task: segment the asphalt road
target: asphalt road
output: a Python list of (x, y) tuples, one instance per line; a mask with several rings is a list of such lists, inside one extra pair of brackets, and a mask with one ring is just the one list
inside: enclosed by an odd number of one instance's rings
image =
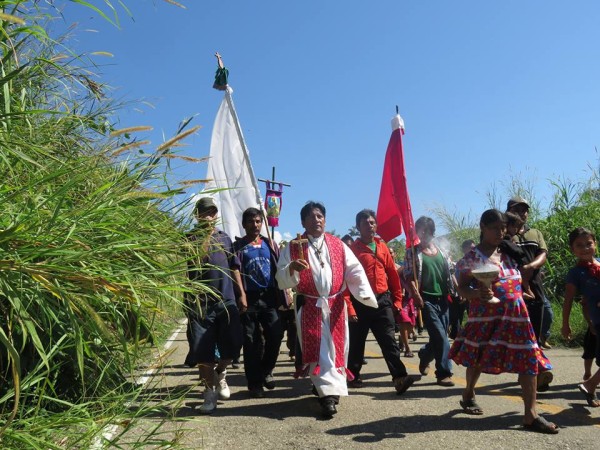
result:
[[(253, 399), (248, 394), (242, 369), (229, 369), (227, 378), (232, 392), (231, 399), (219, 403), (217, 410), (210, 416), (201, 416), (197, 409), (202, 403), (197, 371), (183, 366), (187, 345), (184, 329), (177, 336), (164, 360), (166, 364), (146, 383), (148, 396), (164, 399), (180, 397), (169, 409), (160, 410), (125, 433), (129, 440), (135, 441), (141, 430), (154, 430), (159, 439), (176, 439), (184, 448), (237, 449), (352, 449), (356, 448), (457, 449), (496, 449), (517, 448), (600, 449), (600, 408), (589, 408), (576, 387), (584, 373), (580, 350), (554, 348), (545, 352), (555, 366), (554, 379), (549, 391), (538, 395), (538, 409), (543, 416), (562, 426), (558, 435), (545, 435), (522, 430), (522, 403), (516, 374), (482, 375), (477, 399), (486, 414), (480, 416), (470, 416), (463, 413), (459, 405), (461, 391), (465, 384), (465, 369), (455, 366), (455, 387), (450, 388), (437, 386), (433, 375), (422, 377), (403, 396), (397, 396), (378, 346), (370, 334), (367, 343), (367, 365), (363, 369), (364, 388), (350, 390), (350, 395), (341, 399), (337, 415), (329, 420), (321, 419), (317, 398), (311, 395), (309, 379), (296, 380), (291, 375), (294, 369), (284, 345), (275, 372), (276, 389), (267, 392), (265, 399)], [(402, 358), (410, 374), (418, 375), (418, 358)], [(424, 335), (411, 345), (414, 352), (427, 341)]]

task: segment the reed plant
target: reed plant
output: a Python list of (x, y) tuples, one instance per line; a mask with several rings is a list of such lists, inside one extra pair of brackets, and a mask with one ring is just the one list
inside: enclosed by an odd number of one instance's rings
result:
[[(118, 107), (105, 95), (104, 88), (89, 68), (95, 65), (83, 56), (70, 53), (64, 40), (47, 35), (48, 11), (41, 11), (39, 1), (0, 0), (1, 52), (0, 95), (0, 219), (0, 448), (88, 448), (107, 423), (128, 422), (143, 413), (145, 406), (156, 408), (156, 402), (139, 398), (140, 390), (132, 380), (140, 359), (157, 339), (156, 330), (164, 329), (184, 314), (181, 305), (182, 291), (193, 288), (185, 283), (187, 253), (180, 251), (186, 219), (181, 218), (180, 188), (169, 186), (166, 161), (178, 157), (172, 152), (179, 140), (197, 129), (182, 130), (173, 138), (154, 149), (138, 135), (147, 128), (118, 131)], [(139, 437), (139, 446), (151, 439), (155, 449), (173, 444), (150, 435)], [(124, 407), (136, 401), (135, 412)]]

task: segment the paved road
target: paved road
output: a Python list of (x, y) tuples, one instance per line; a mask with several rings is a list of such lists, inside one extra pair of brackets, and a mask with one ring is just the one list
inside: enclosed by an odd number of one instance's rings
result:
[[(583, 372), (580, 350), (553, 349), (546, 352), (555, 366), (554, 381), (549, 391), (538, 396), (539, 412), (562, 427), (558, 435), (545, 435), (524, 431), (521, 427), (522, 404), (515, 375), (481, 375), (478, 402), (486, 413), (482, 416), (469, 416), (463, 413), (458, 404), (464, 383), (465, 368), (455, 367), (455, 388), (438, 387), (433, 376), (421, 377), (405, 395), (397, 396), (378, 347), (370, 334), (367, 344), (368, 365), (363, 368), (364, 388), (351, 390), (349, 397), (342, 398), (336, 416), (330, 420), (320, 419), (318, 401), (310, 393), (310, 381), (306, 379), (296, 380), (292, 378), (293, 364), (282, 351), (274, 374), (277, 385), (276, 390), (268, 391), (264, 399), (252, 399), (248, 394), (242, 369), (229, 370), (228, 379), (232, 392), (231, 400), (220, 402), (216, 412), (210, 416), (200, 416), (196, 410), (203, 400), (197, 382), (197, 371), (181, 365), (188, 348), (183, 330), (175, 339), (165, 366), (147, 383), (148, 391), (163, 398), (189, 390), (183, 401), (167, 413), (159, 413), (141, 423), (145, 429), (161, 424), (160, 431), (164, 437), (176, 437), (185, 448), (251, 449), (265, 448), (278, 449), (396, 448), (419, 449), (487, 449), (525, 448), (600, 449), (600, 409), (589, 408), (576, 388)], [(418, 358), (403, 358), (410, 374), (418, 374)], [(425, 341), (425, 335), (412, 345), (415, 352)], [(129, 433), (136, 434), (139, 427)]]

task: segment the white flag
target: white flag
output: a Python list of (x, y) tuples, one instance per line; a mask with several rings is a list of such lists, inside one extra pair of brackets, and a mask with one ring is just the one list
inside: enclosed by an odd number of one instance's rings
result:
[(211, 140), (209, 165), (206, 179), (212, 180), (205, 185), (205, 190), (220, 190), (212, 195), (219, 210), (221, 228), (233, 239), (244, 236), (245, 232), (241, 224), (243, 211), (250, 207), (255, 207), (262, 211), (263, 207), (262, 201), (237, 116), (231, 96), (232, 90), (228, 87), (215, 119)]

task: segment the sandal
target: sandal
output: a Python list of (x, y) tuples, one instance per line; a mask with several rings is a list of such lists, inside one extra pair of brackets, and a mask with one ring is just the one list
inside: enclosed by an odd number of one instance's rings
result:
[(600, 407), (600, 401), (596, 398), (595, 393), (591, 393), (587, 390), (583, 384), (579, 384), (578, 387), (579, 391), (583, 393), (589, 407)]
[(553, 423), (548, 421), (539, 415), (537, 418), (535, 418), (531, 424), (523, 424), (523, 428), (528, 431), (532, 431), (541, 433), (546, 434), (558, 434), (559, 430), (557, 425)]
[(460, 405), (465, 413), (471, 415), (482, 415), (484, 414), (483, 410), (476, 402), (474, 398), (472, 398), (468, 400), (460, 400)]
[(543, 371), (545, 372), (540, 372), (537, 377), (537, 392), (544, 392), (548, 391), (550, 383), (553, 381), (553, 375), (551, 371)]
[(404, 353), (404, 357), (410, 358), (414, 357), (414, 355), (411, 351), (407, 351), (405, 352)]

